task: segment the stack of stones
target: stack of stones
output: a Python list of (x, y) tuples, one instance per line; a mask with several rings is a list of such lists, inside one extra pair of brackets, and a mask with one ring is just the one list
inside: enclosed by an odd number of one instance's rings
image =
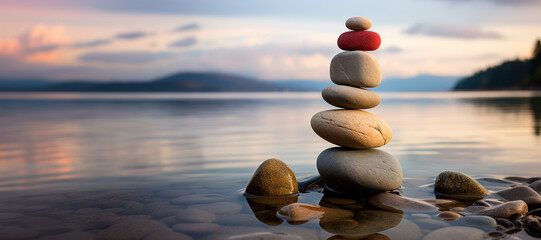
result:
[(390, 154), (380, 150), (373, 149), (387, 144), (392, 139), (392, 131), (388, 124), (376, 115), (360, 109), (366, 109), (375, 107), (381, 102), (378, 94), (365, 88), (374, 88), (380, 84), (382, 76), (379, 64), (373, 55), (367, 52), (375, 50), (379, 48), (381, 41), (380, 37), (376, 32), (368, 31), (372, 24), (368, 18), (360, 17), (352, 17), (346, 21), (346, 27), (351, 30), (340, 35), (337, 41), (339, 48), (346, 51), (336, 55), (332, 60), (330, 66), (330, 79), (337, 85), (329, 86), (322, 91), (323, 98), (327, 103), (343, 109), (328, 110), (317, 113), (311, 118), (311, 125), (316, 134), (331, 143), (341, 146), (327, 149), (320, 154), (317, 161), (317, 167), (321, 177), (327, 188), (337, 192), (351, 194), (367, 194), (397, 189), (402, 183), (402, 169), (399, 162)]

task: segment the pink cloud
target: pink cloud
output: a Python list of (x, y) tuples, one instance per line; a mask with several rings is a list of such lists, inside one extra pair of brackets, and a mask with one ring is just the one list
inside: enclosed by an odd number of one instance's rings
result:
[(16, 39), (0, 40), (0, 56), (24, 59), (29, 61), (48, 62), (54, 62), (57, 58), (58, 52), (61, 47), (66, 45), (69, 41), (69, 39), (65, 34), (65, 26), (54, 26), (50, 27), (43, 25), (37, 25), (23, 33)]

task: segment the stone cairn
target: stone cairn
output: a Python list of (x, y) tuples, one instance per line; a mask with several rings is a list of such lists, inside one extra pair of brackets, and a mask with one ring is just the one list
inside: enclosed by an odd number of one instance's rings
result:
[[(317, 113), (311, 118), (311, 125), (316, 134), (328, 141), (342, 147), (335, 147), (327, 149), (318, 155), (317, 166), (321, 179), (325, 184), (326, 188), (339, 193), (362, 195), (393, 190), (400, 187), (402, 180), (402, 169), (399, 162), (390, 154), (380, 150), (373, 149), (387, 144), (392, 139), (392, 130), (382, 119), (375, 115), (361, 109), (373, 108), (379, 104), (380, 98), (378, 94), (366, 89), (375, 87), (380, 84), (382, 76), (380, 66), (374, 56), (367, 52), (375, 50), (379, 48), (381, 41), (380, 37), (376, 32), (368, 31), (372, 24), (368, 18), (360, 17), (352, 17), (346, 21), (346, 27), (352, 30), (341, 34), (337, 41), (338, 47), (347, 51), (337, 54), (332, 60), (330, 66), (330, 78), (336, 85), (325, 88), (322, 92), (323, 99), (330, 104), (343, 109), (328, 110)], [(255, 172), (246, 189), (246, 194), (250, 196), (283, 196), (295, 194), (299, 191), (294, 173), (286, 164), (277, 159), (269, 159), (262, 163)]]
[(346, 51), (335, 55), (330, 64), (330, 77), (332, 82), (336, 84), (325, 88), (322, 92), (322, 97), (327, 103), (343, 109), (328, 110), (317, 113), (311, 118), (311, 126), (316, 134), (331, 143), (341, 146), (327, 149), (320, 154), (317, 160), (317, 168), (326, 187), (336, 192), (351, 194), (367, 194), (397, 189), (402, 184), (402, 170), (398, 161), (391, 155), (383, 151), (373, 149), (387, 144), (392, 139), (392, 131), (388, 124), (376, 115), (360, 109), (366, 109), (376, 107), (380, 102), (380, 96), (376, 93), (365, 88), (374, 88), (380, 84), (382, 76), (379, 64), (374, 56), (367, 52), (375, 50), (379, 48), (381, 41), (380, 37), (376, 32), (368, 31), (372, 24), (368, 18), (360, 17), (351, 17), (346, 22), (346, 27), (351, 30), (340, 35), (337, 42), (339, 48)]

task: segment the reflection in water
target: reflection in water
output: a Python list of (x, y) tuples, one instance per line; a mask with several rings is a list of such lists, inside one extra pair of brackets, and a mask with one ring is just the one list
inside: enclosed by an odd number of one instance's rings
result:
[(470, 103), (483, 108), (488, 108), (500, 110), (504, 114), (508, 114), (520, 116), (527, 115), (531, 114), (533, 121), (533, 129), (536, 136), (541, 136), (541, 97), (531, 97), (529, 98), (490, 98), (468, 99), (463, 99), (461, 100), (467, 103)]
[(272, 226), (280, 225), (283, 221), (282, 219), (278, 218), (276, 214), (282, 207), (292, 203), (296, 203), (298, 199), (298, 196), (278, 196), (276, 197), (247, 197), (246, 200), (248, 203), (256, 218), (263, 223)]
[(388, 211), (368, 209), (362, 209), (354, 212), (353, 218), (349, 219), (326, 220), (325, 218), (320, 219), (320, 226), (329, 233), (331, 233), (349, 238), (360, 238), (392, 228), (396, 226), (402, 221), (403, 213), (392, 212)]

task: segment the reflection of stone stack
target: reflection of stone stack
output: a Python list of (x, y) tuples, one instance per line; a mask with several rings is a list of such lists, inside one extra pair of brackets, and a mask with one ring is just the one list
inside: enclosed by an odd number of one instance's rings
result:
[[(366, 51), (372, 51), (379, 48), (381, 41), (380, 36), (375, 32), (365, 31), (371, 27), (371, 22), (368, 18), (354, 17), (346, 20), (346, 27), (352, 30), (344, 33), (338, 38), (338, 46), (347, 52), (338, 53), (331, 61), (330, 72), (331, 79), (336, 85), (325, 88), (322, 93), (324, 100), (330, 104), (345, 109), (321, 111), (312, 117), (311, 124), (314, 131), (322, 138), (332, 143), (347, 148), (333, 148), (322, 152), (318, 158), (318, 171), (329, 188), (341, 192), (358, 193), (358, 191), (368, 191), (372, 192), (394, 190), (400, 186), (402, 179), (402, 170), (397, 160), (388, 153), (378, 150), (369, 149), (379, 147), (388, 143), (392, 137), (392, 130), (382, 119), (371, 113), (358, 109), (365, 109), (377, 106), (381, 100), (378, 94), (366, 89), (378, 86), (381, 81), (381, 70), (376, 58)], [(353, 150), (355, 149), (368, 149), (370, 150)]]

